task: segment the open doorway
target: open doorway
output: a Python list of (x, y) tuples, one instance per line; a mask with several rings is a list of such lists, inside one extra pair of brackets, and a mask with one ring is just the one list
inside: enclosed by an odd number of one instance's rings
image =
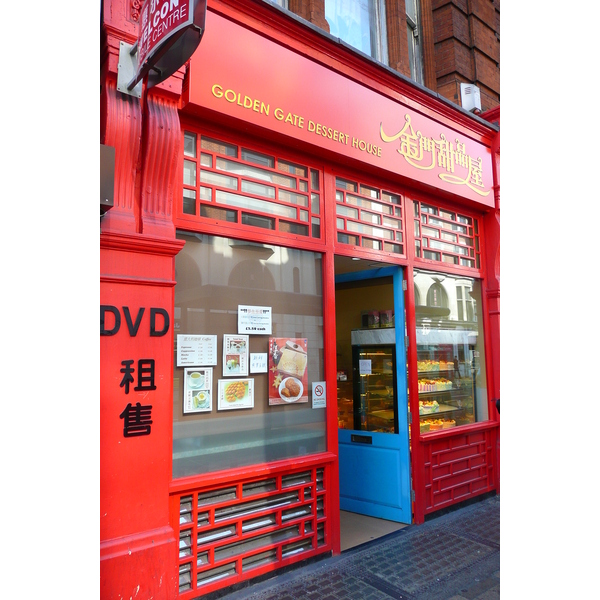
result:
[(341, 552), (346, 551), (389, 534), (408, 526), (408, 524), (405, 524), (342, 510), (340, 513), (340, 530)]
[(410, 475), (410, 456), (408, 434), (408, 411), (404, 317), (403, 269), (397, 265), (335, 256), (336, 293), (336, 342), (339, 462), (340, 466), (341, 547), (343, 551), (400, 529), (412, 522), (412, 511)]

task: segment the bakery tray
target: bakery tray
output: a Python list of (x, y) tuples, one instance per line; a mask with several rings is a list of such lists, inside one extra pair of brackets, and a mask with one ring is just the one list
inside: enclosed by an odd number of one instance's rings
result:
[(441, 414), (445, 414), (453, 412), (460, 412), (464, 411), (464, 407), (455, 407), (447, 405), (439, 404), (439, 410), (434, 412), (420, 413), (420, 419), (427, 418), (434, 418)]
[(368, 415), (387, 420), (393, 420), (394, 418), (394, 410), (380, 410), (376, 411), (373, 411), (368, 413)]

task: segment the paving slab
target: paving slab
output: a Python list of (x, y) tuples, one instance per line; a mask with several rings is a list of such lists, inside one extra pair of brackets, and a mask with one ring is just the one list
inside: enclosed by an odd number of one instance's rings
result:
[(278, 574), (271, 578), (228, 593), (219, 592), (203, 597), (208, 599), (219, 598), (228, 600), (500, 600), (500, 496), (488, 496), (430, 519), (421, 525), (412, 525), (361, 546), (345, 551), (341, 555), (327, 558)]

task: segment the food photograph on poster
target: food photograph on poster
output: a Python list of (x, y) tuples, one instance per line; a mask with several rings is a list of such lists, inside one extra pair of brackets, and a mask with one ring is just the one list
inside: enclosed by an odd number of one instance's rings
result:
[(205, 412), (211, 412), (212, 408), (212, 368), (186, 368), (184, 371), (184, 389), (183, 412), (185, 414)]
[(218, 410), (234, 410), (254, 407), (254, 395), (253, 378), (245, 379), (218, 380)]
[(269, 405), (283, 405), (295, 403), (308, 403), (307, 345), (307, 338), (269, 338)]
[(223, 376), (248, 376), (248, 355), (249, 335), (231, 335), (226, 334), (223, 338)]

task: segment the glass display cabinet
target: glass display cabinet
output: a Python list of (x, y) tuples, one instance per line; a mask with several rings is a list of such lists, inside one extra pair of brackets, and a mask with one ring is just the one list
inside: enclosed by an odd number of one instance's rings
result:
[(353, 407), (354, 429), (357, 430), (386, 433), (398, 433), (398, 421), (396, 405), (395, 346), (391, 345), (353, 346), (353, 374), (355, 383), (353, 398)]
[(482, 421), (488, 418), (485, 366), (480, 313), (480, 286), (478, 281), (462, 277), (415, 272), (415, 292), (422, 290), (420, 294), (415, 293), (417, 304), (415, 308), (416, 322), (417, 362), (420, 432), (424, 433)]
[(432, 431), (468, 424), (475, 422), (475, 404), (476, 390), (473, 379), (474, 350), (467, 344), (462, 344), (460, 356), (453, 354), (455, 345), (443, 344), (419, 343), (417, 347), (417, 357), (420, 426), (421, 432)]
[(352, 349), (352, 376), (350, 381), (338, 381), (338, 428), (362, 431), (384, 433), (398, 433), (397, 397), (396, 382), (396, 346), (388, 342), (394, 337), (394, 330), (389, 330), (383, 333), (364, 330), (356, 330), (352, 332), (354, 338)]

